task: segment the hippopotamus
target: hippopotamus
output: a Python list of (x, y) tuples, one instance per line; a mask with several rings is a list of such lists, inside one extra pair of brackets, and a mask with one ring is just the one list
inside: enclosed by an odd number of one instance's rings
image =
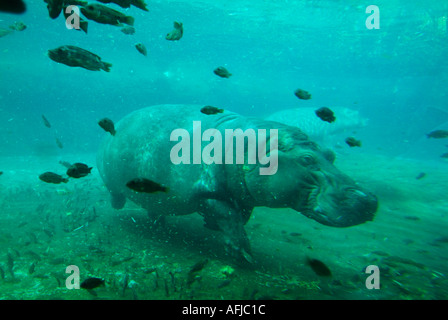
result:
[[(251, 249), (244, 227), (255, 207), (262, 206), (273, 208), (291, 208), (324, 225), (336, 227), (349, 227), (373, 220), (378, 204), (376, 197), (334, 166), (334, 154), (320, 147), (308, 138), (300, 129), (275, 122), (246, 117), (226, 110), (216, 114), (206, 114), (199, 112), (203, 106), (193, 105), (156, 105), (132, 112), (116, 124), (116, 136), (107, 135), (98, 153), (97, 164), (102, 178), (110, 193), (112, 206), (116, 209), (123, 208), (127, 198), (147, 210), (150, 216), (156, 220), (167, 215), (185, 215), (197, 212), (203, 217), (206, 227), (222, 232), (228, 254), (241, 261), (252, 261)], [(194, 136), (192, 121), (200, 121), (202, 130), (213, 128), (222, 133), (227, 129), (263, 129), (267, 132), (274, 128), (278, 131), (277, 169), (275, 174), (260, 174), (259, 167), (267, 165), (258, 162), (254, 164), (182, 163), (173, 163), (171, 156), (172, 149), (177, 143), (171, 136), (174, 130), (182, 128)], [(131, 190), (125, 185), (134, 178), (144, 178), (169, 188), (169, 192), (144, 193)]]

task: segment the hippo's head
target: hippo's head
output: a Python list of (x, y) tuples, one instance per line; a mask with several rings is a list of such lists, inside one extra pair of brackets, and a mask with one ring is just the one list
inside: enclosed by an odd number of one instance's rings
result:
[(279, 129), (278, 158), (278, 171), (272, 176), (260, 176), (257, 170), (252, 170), (245, 175), (246, 186), (258, 206), (277, 207), (289, 207), (322, 224), (335, 227), (346, 227), (360, 224), (373, 219), (378, 206), (377, 198), (372, 194), (362, 188), (353, 180), (338, 170), (333, 164), (335, 157), (332, 152), (323, 150), (316, 144), (308, 139), (306, 135), (296, 128), (289, 127), (275, 123)]

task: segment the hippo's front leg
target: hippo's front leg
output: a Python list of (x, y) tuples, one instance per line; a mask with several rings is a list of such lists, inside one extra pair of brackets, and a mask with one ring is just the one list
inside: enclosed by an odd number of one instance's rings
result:
[(223, 232), (227, 252), (233, 257), (240, 261), (252, 263), (253, 261), (250, 252), (251, 252), (250, 245), (244, 226), (243, 212), (233, 205), (223, 200), (211, 199), (207, 199), (200, 204), (200, 213), (204, 218), (206, 227), (215, 230), (219, 230)]

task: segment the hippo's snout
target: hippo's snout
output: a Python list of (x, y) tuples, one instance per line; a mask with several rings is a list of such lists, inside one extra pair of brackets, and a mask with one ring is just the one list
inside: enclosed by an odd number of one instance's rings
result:
[(325, 225), (336, 227), (347, 227), (361, 224), (373, 220), (378, 207), (378, 199), (371, 193), (354, 187), (338, 188), (338, 190), (329, 187), (325, 190), (314, 191), (308, 212), (304, 212), (305, 215)]

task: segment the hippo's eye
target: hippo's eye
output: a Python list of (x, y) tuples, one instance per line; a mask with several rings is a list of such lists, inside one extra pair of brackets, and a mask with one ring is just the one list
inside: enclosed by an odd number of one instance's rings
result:
[(312, 155), (311, 154), (307, 154), (302, 156), (301, 156), (299, 160), (302, 165), (304, 166), (308, 166), (313, 165), (317, 163), (317, 159)]

